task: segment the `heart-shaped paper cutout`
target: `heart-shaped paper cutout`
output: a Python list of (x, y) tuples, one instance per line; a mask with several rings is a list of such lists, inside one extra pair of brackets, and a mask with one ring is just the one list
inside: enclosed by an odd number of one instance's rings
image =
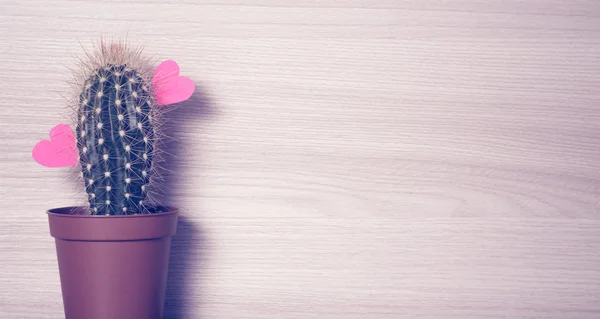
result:
[(50, 130), (50, 140), (43, 140), (37, 143), (34, 147), (32, 153), (33, 158), (40, 164), (47, 167), (56, 167), (75, 166), (78, 161), (78, 155), (74, 133), (69, 126), (64, 124), (58, 124)]
[(153, 86), (156, 103), (161, 106), (181, 102), (190, 98), (195, 89), (194, 83), (191, 79), (179, 75), (179, 67), (175, 61), (171, 60), (168, 60), (163, 62), (155, 69), (153, 77)]

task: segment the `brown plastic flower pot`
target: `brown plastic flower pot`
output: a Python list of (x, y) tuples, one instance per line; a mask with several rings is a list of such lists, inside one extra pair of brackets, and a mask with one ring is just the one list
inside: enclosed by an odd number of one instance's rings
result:
[(163, 314), (171, 240), (176, 231), (178, 209), (163, 207), (159, 213), (138, 215), (108, 216), (89, 215), (73, 212), (82, 211), (82, 207), (65, 207), (48, 210), (50, 235), (55, 238), (64, 309), (66, 319), (161, 319)]

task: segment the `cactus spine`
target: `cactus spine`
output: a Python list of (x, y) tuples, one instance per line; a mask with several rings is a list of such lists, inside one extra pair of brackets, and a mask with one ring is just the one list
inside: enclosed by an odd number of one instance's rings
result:
[(104, 63), (93, 69), (92, 75), (85, 80), (79, 98), (77, 134), (77, 145), (82, 173), (91, 213), (99, 215), (115, 215), (147, 213), (146, 205), (147, 193), (150, 181), (153, 161), (155, 133), (152, 116), (154, 107), (151, 84), (143, 74), (123, 61), (109, 61), (105, 59)]

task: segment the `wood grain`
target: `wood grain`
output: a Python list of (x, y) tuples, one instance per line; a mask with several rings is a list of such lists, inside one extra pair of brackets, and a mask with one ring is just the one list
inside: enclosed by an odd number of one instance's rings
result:
[(100, 37), (126, 37), (131, 44), (141, 44), (158, 59), (174, 58), (198, 85), (198, 94), (171, 112), (167, 125), (178, 144), (170, 145), (164, 203), (182, 207), (184, 214), (173, 247), (166, 318), (599, 318), (600, 280), (598, 250), (600, 243), (600, 107), (600, 3), (592, 0), (428, 1), (359, 0), (286, 2), (269, 0), (162, 1), (33, 1), (0, 3), (0, 192), (4, 204), (0, 210), (0, 318), (61, 318), (62, 307), (54, 247), (47, 230), (45, 209), (80, 203), (79, 188), (64, 169), (45, 169), (31, 161), (31, 147), (68, 116), (64, 96), (68, 97), (69, 66)]

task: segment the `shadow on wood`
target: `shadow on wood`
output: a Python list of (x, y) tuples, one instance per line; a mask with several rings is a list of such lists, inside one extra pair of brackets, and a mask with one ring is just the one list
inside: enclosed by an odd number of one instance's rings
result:
[[(193, 222), (191, 216), (202, 216), (201, 210), (187, 208), (181, 199), (182, 181), (186, 179), (188, 169), (197, 169), (202, 158), (186, 158), (186, 152), (191, 146), (191, 142), (198, 146), (198, 141), (186, 141), (184, 137), (190, 138), (189, 132), (185, 132), (186, 128), (195, 127), (211, 116), (210, 103), (198, 86), (194, 94), (189, 100), (176, 105), (164, 106), (166, 112), (163, 119), (164, 126), (160, 129), (166, 135), (161, 144), (162, 150), (160, 168), (160, 176), (156, 182), (159, 186), (161, 192), (155, 195), (156, 202), (168, 206), (178, 207), (180, 211), (177, 232), (172, 241), (164, 315), (164, 319), (176, 319), (199, 318), (197, 313), (190, 313), (189, 309), (194, 309), (193, 304), (198, 304), (197, 293), (197, 287), (201, 287), (201, 283), (195, 282), (193, 278), (198, 278), (206, 259), (207, 245), (205, 233), (201, 230), (201, 226)], [(190, 291), (194, 291), (193, 298)]]
[(177, 234), (172, 238), (171, 256), (169, 268), (167, 287), (165, 302), (164, 319), (186, 319), (199, 318), (197, 314), (191, 313), (191, 309), (194, 309), (193, 304), (200, 302), (197, 298), (192, 298), (191, 290), (195, 292), (192, 296), (197, 296), (198, 286), (201, 290), (201, 283), (194, 280), (202, 270), (204, 264), (205, 254), (205, 244), (203, 234), (198, 225), (196, 225), (186, 217), (180, 215), (178, 223)]

